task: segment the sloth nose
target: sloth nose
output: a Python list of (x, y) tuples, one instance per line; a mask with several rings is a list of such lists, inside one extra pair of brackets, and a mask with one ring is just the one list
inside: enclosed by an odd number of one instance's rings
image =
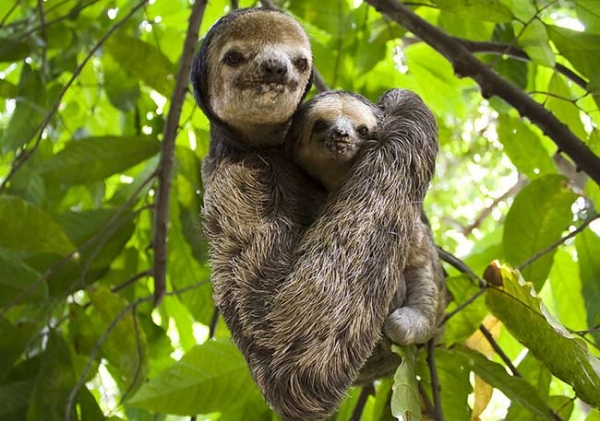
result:
[(260, 68), (262, 75), (264, 80), (270, 82), (283, 82), (288, 70), (286, 63), (282, 61), (275, 59), (266, 59), (261, 63)]
[(336, 140), (340, 140), (349, 138), (349, 133), (346, 129), (339, 127), (333, 127), (331, 130), (331, 137)]

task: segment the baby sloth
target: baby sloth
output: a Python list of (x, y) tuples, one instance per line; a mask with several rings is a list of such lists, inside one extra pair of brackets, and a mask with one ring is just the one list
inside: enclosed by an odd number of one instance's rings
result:
[[(344, 91), (331, 91), (318, 95), (300, 107), (294, 119), (286, 140), (287, 152), (296, 163), (325, 187), (330, 192), (338, 188), (344, 180), (361, 145), (371, 140), (375, 142), (377, 130), (381, 121), (386, 118), (385, 112), (362, 96)], [(395, 342), (402, 345), (425, 342), (434, 337), (439, 323), (443, 315), (443, 276), (429, 226), (424, 214), (415, 223), (410, 242), (409, 253), (404, 273), (399, 274), (398, 292), (391, 308), (392, 313), (387, 320), (384, 327), (386, 335)]]

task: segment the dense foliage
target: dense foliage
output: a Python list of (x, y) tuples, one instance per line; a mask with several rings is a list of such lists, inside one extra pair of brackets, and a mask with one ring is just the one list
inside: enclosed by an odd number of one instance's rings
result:
[[(190, 28), (194, 41), (232, 7), (254, 7), (258, 2), (217, 0), (195, 5), (183, 0), (2, 0), (0, 8), (0, 420), (55, 421), (220, 419), (228, 421), (277, 419), (262, 400), (222, 321), (215, 324), (206, 243), (200, 230), (202, 194), (200, 163), (208, 148), (208, 123), (188, 90), (184, 95), (173, 94), (188, 69), (178, 72), (186, 33), (191, 9), (197, 6), (202, 19), (199, 34)], [(378, 420), (422, 412), (451, 421), (477, 419), (538, 420), (600, 420), (600, 242), (598, 168), (595, 175), (566, 148), (555, 146), (571, 138), (543, 123), (557, 117), (562, 130), (582, 141), (592, 167), (600, 153), (600, 2), (596, 0), (424, 0), (410, 5), (420, 18), (442, 31), (430, 41), (426, 33), (408, 33), (400, 15), (388, 14), (382, 4), (393, 5), (398, 0), (287, 0), (274, 3), (300, 20), (310, 35), (316, 67), (327, 87), (357, 91), (373, 100), (391, 86), (417, 91), (438, 117), (441, 146), (437, 174), (425, 204), (439, 246), (462, 259), (465, 264), (446, 265), (451, 296), (444, 340), (433, 349), (397, 349), (406, 358), (393, 379), (383, 379), (371, 387), (351, 389), (335, 420)], [(504, 102), (498, 82), (475, 75), (449, 50), (438, 53), (435, 43), (446, 39), (459, 44), (498, 79), (510, 82), (520, 94)], [(156, 307), (153, 294), (162, 262), (154, 256), (166, 250), (166, 294)], [(546, 113), (535, 118), (524, 104), (531, 99)], [(174, 161), (173, 173), (156, 169)], [(168, 227), (168, 236), (156, 230), (162, 222)], [(168, 221), (154, 216), (160, 206)], [(163, 147), (174, 140), (174, 150)]]

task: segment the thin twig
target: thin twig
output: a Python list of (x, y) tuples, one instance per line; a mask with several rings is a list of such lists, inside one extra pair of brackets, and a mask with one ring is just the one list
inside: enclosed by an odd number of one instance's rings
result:
[(435, 364), (435, 338), (433, 338), (427, 342), (427, 361), (429, 369), (431, 381), (432, 392), (434, 407), (434, 411), (433, 418), (437, 421), (444, 421), (444, 417), (441, 400), (441, 388)]
[(440, 259), (444, 261), (452, 266), (460, 272), (466, 274), (470, 276), (474, 279), (478, 281), (480, 287), (484, 288), (488, 284), (482, 278), (475, 274), (473, 270), (460, 259), (452, 254), (437, 246), (437, 251)]
[(374, 388), (372, 384), (367, 385), (363, 386), (360, 394), (349, 421), (361, 421), (364, 409), (369, 397), (374, 393)]
[(522, 177), (519, 177), (518, 182), (503, 194), (497, 198), (493, 200), (491, 204), (483, 210), (471, 224), (463, 229), (462, 234), (466, 236), (470, 235), (474, 229), (478, 228), (485, 219), (490, 216), (494, 209), (502, 202), (518, 193), (525, 184), (526, 183), (526, 179)]
[(114, 293), (118, 292), (123, 289), (133, 284), (137, 281), (143, 278), (151, 275), (151, 271), (149, 270), (145, 270), (135, 275), (126, 281), (122, 283), (111, 288), (111, 291)]
[(216, 330), (218, 322), (219, 316), (219, 311), (215, 304), (213, 311), (210, 322), (209, 327), (209, 337), (210, 339), (214, 339), (216, 334)]
[(47, 73), (48, 68), (47, 65), (47, 47), (46, 24), (44, 11), (43, 0), (37, 0), (37, 9), (40, 21), (40, 36), (43, 44), (41, 50), (41, 72), (43, 80), (48, 76)]
[(231, 8), (232, 10), (236, 10), (239, 9), (239, 0), (231, 0)]
[(423, 403), (423, 404), (425, 408), (424, 409), (425, 414), (430, 418), (433, 416), (435, 409), (432, 402), (423, 385), (419, 380), (418, 385), (419, 392)]
[(600, 214), (596, 214), (595, 216), (589, 218), (582, 223), (579, 227), (572, 231), (568, 234), (541, 251), (537, 253), (516, 268), (521, 271), (526, 267), (545, 255), (549, 253), (558, 247), (563, 244), (569, 239), (575, 236), (581, 232), (587, 227), (594, 221), (600, 218)]
[(62, 99), (68, 90), (81, 73), (84, 67), (111, 35), (128, 21), (135, 13), (139, 9), (146, 4), (148, 0), (141, 0), (119, 21), (114, 24), (100, 39), (91, 49), (74, 71), (71, 77), (63, 87), (59, 93), (57, 98), (36, 130), (38, 134), (37, 138), (31, 149), (22, 153), (14, 162), (11, 169), (3, 181), (0, 185), (0, 195), (4, 191), (9, 181), (23, 164), (30, 159), (37, 149), (42, 139), (43, 133), (45, 129), (54, 115), (59, 109)]
[(21, 0), (15, 0), (15, 1), (11, 7), (4, 16), (0, 22), (0, 28), (2, 28), (10, 16), (16, 9), (20, 3)]
[(154, 259), (153, 271), (154, 281), (154, 306), (158, 305), (164, 296), (166, 289), (166, 273), (168, 252), (167, 245), (169, 214), (169, 203), (174, 160), (175, 144), (181, 112), (189, 81), (192, 62), (198, 37), (199, 29), (206, 6), (206, 0), (197, 0), (192, 7), (182, 54), (173, 93), (171, 97), (170, 106), (164, 129), (159, 162), (157, 168), (158, 180), (153, 235)]
[(319, 93), (324, 92), (329, 90), (329, 88), (324, 79), (318, 70), (316, 68), (313, 70), (314, 84), (316, 89)]
[(264, 8), (273, 9), (278, 9), (277, 7), (272, 0), (261, 0), (260, 2)]
[(494, 350), (511, 371), (514, 376), (518, 377), (522, 377), (521, 375), (508, 356), (504, 352), (495, 340), (492, 335), (489, 331), (484, 325), (480, 325), (479, 329), (484, 336), (487, 340)]
[(444, 324), (450, 319), (465, 308), (472, 303), (484, 293), (485, 293), (486, 289), (487, 288), (483, 287), (479, 290), (468, 299), (466, 300), (454, 310), (447, 314), (445, 316), (441, 324), (443, 325)]
[(540, 127), (544, 134), (554, 141), (560, 150), (565, 152), (576, 163), (579, 168), (590, 176), (600, 186), (600, 158), (562, 122), (558, 119), (548, 110), (529, 96), (519, 88), (502, 77), (476, 58), (465, 45), (453, 38), (437, 27), (424, 20), (408, 8), (396, 0), (365, 0), (370, 4), (413, 33), (444, 56), (451, 62), (458, 77), (470, 77), (480, 86), (482, 95), (485, 99), (496, 95), (515, 108), (521, 116), (526, 117), (533, 123)]

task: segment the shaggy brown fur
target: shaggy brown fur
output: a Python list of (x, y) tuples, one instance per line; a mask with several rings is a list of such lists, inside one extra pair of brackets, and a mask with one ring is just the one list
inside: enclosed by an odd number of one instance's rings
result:
[[(288, 154), (309, 174), (314, 177), (331, 192), (341, 185), (354, 160), (359, 148), (367, 139), (374, 139), (379, 120), (383, 118), (395, 118), (383, 115), (382, 111), (362, 96), (343, 91), (331, 91), (319, 95), (302, 105), (297, 112), (287, 136), (286, 147)], [(419, 219), (415, 224), (413, 234), (410, 240), (410, 251), (404, 272), (402, 267), (397, 268), (399, 279), (397, 294), (392, 304), (393, 310), (385, 325), (385, 331), (388, 337), (398, 344), (405, 345), (416, 343), (424, 343), (435, 336), (439, 322), (443, 316), (444, 302), (444, 294), (443, 275), (433, 240), (431, 231), (426, 221)], [(395, 94), (391, 91), (384, 96), (384, 101)]]
[[(311, 203), (324, 191), (284, 156), (283, 139), (291, 117), (310, 83), (311, 58), (306, 56), (309, 42), (299, 25), (283, 13), (256, 9), (237, 11), (214, 25), (194, 61), (192, 80), (196, 99), (211, 121), (211, 147), (203, 169), (205, 231), (212, 247), (211, 257), (214, 298), (250, 368), (252, 374), (265, 398), (287, 420), (321, 420), (336, 408), (382, 334), (372, 327), (382, 325), (390, 310), (380, 304), (390, 302), (398, 286), (397, 266), (404, 262), (410, 248), (398, 238), (409, 238), (433, 170), (437, 144), (435, 121), (420, 99), (407, 91), (399, 97), (403, 115), (383, 137), (368, 141), (360, 150), (344, 184), (330, 196), (312, 226)], [(246, 40), (242, 60), (235, 54), (229, 55), (231, 45)], [(277, 60), (276, 78), (260, 63)], [(250, 106), (269, 114), (267, 119), (247, 111)], [(405, 213), (398, 212), (398, 203), (405, 203)], [(355, 215), (361, 215), (361, 223), (356, 223)]]

